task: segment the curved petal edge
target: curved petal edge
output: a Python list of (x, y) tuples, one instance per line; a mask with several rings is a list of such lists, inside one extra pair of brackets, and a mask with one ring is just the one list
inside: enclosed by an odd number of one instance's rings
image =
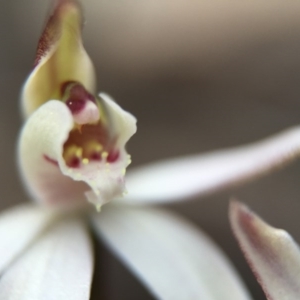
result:
[(229, 215), (233, 232), (250, 266), (258, 281), (261, 285), (266, 295), (269, 300), (295, 300), (299, 299), (300, 293), (300, 283), (299, 279), (300, 269), (300, 250), (298, 245), (288, 233), (281, 229), (277, 229), (271, 226), (266, 223), (254, 213), (244, 205), (233, 200), (230, 205)]

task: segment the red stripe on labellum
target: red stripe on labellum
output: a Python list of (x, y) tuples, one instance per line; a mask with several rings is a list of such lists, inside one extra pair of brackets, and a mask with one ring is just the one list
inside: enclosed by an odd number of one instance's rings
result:
[(108, 164), (109, 163), (113, 163), (116, 162), (119, 158), (120, 154), (119, 151), (113, 151), (109, 152), (107, 159)]
[(43, 156), (45, 160), (53, 165), (58, 167), (58, 162), (55, 160), (44, 154)]
[(80, 160), (78, 157), (74, 157), (72, 158), (68, 161), (66, 163), (69, 167), (74, 168), (79, 168), (80, 166), (81, 161)]
[(90, 154), (89, 159), (94, 160), (101, 161), (102, 159), (101, 154), (97, 152), (94, 152)]

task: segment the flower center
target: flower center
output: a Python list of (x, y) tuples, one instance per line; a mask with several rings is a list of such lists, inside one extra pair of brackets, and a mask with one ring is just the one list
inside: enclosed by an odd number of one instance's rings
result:
[(84, 165), (97, 161), (103, 161), (107, 163), (115, 163), (119, 158), (119, 151), (115, 149), (116, 137), (111, 136), (107, 124), (107, 119), (104, 113), (101, 101), (89, 93), (85, 89), (81, 84), (74, 82), (67, 82), (62, 86), (63, 100), (71, 111), (74, 121), (74, 128), (70, 131), (69, 136), (63, 147), (63, 156), (67, 165), (72, 168), (78, 168)]

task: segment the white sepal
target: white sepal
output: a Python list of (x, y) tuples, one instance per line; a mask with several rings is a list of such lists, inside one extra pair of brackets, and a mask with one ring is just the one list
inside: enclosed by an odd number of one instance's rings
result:
[(94, 214), (93, 221), (95, 229), (113, 251), (133, 272), (146, 286), (157, 299), (168, 300), (188, 300), (193, 299), (222, 300), (226, 299), (235, 300), (249, 300), (250, 296), (230, 263), (220, 249), (203, 233), (175, 215), (162, 210), (143, 208), (133, 208), (111, 204), (104, 207), (102, 214)]
[(0, 273), (2, 273), (6, 267), (28, 247), (42, 232), (50, 224), (54, 221), (55, 216), (54, 212), (37, 207), (33, 205), (21, 205), (2, 212), (1, 211), (0, 218), (0, 258)]
[(261, 141), (251, 144), (230, 149), (217, 151), (205, 154), (197, 155), (193, 155), (176, 159), (171, 159), (151, 164), (133, 169), (127, 174), (127, 183), (128, 195), (124, 198), (118, 201), (129, 204), (143, 204), (160, 203), (176, 201), (185, 201), (190, 198), (216, 192), (229, 187), (237, 185), (246, 181), (251, 180), (286, 164), (298, 158), (300, 154), (300, 127), (294, 127)]
[(0, 299), (11, 300), (65, 300), (69, 299), (76, 300), (88, 300), (90, 295), (90, 290), (92, 281), (93, 265), (93, 256), (91, 242), (85, 227), (80, 220), (66, 219), (61, 220), (48, 230), (44, 234), (21, 258), (14, 263), (2, 277), (0, 283)]

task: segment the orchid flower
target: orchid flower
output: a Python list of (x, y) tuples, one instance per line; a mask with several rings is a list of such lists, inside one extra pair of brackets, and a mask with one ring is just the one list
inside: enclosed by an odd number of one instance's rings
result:
[(82, 14), (79, 4), (74, 0), (57, 0), (51, 15), (40, 40), (34, 67), (22, 90), (22, 105), (25, 121), (19, 140), (18, 149), (19, 164), (23, 180), (36, 204), (18, 206), (2, 213), (0, 217), (0, 299), (15, 300), (66, 300), (89, 300), (93, 271), (93, 252), (87, 224), (91, 225), (97, 234), (143, 283), (156, 298), (166, 300), (204, 299), (221, 300), (225, 299), (238, 300), (252, 299), (230, 262), (216, 244), (201, 231), (178, 216), (164, 210), (144, 205), (181, 201), (221, 190), (225, 188), (254, 178), (297, 158), (300, 153), (300, 128), (296, 127), (270, 138), (253, 144), (216, 152), (173, 159), (134, 169), (126, 175), (128, 192), (126, 192), (124, 177), (130, 158), (125, 149), (125, 144), (136, 130), (135, 118), (125, 111), (106, 94), (95, 95), (95, 75), (93, 66), (82, 44), (81, 35)]
[(248, 208), (239, 202), (233, 201), (230, 206), (230, 218), (232, 229), (249, 264), (258, 281), (261, 285), (265, 293), (268, 300), (295, 300), (299, 299), (300, 293), (300, 250), (299, 246), (287, 232), (281, 229), (274, 228), (266, 223)]

